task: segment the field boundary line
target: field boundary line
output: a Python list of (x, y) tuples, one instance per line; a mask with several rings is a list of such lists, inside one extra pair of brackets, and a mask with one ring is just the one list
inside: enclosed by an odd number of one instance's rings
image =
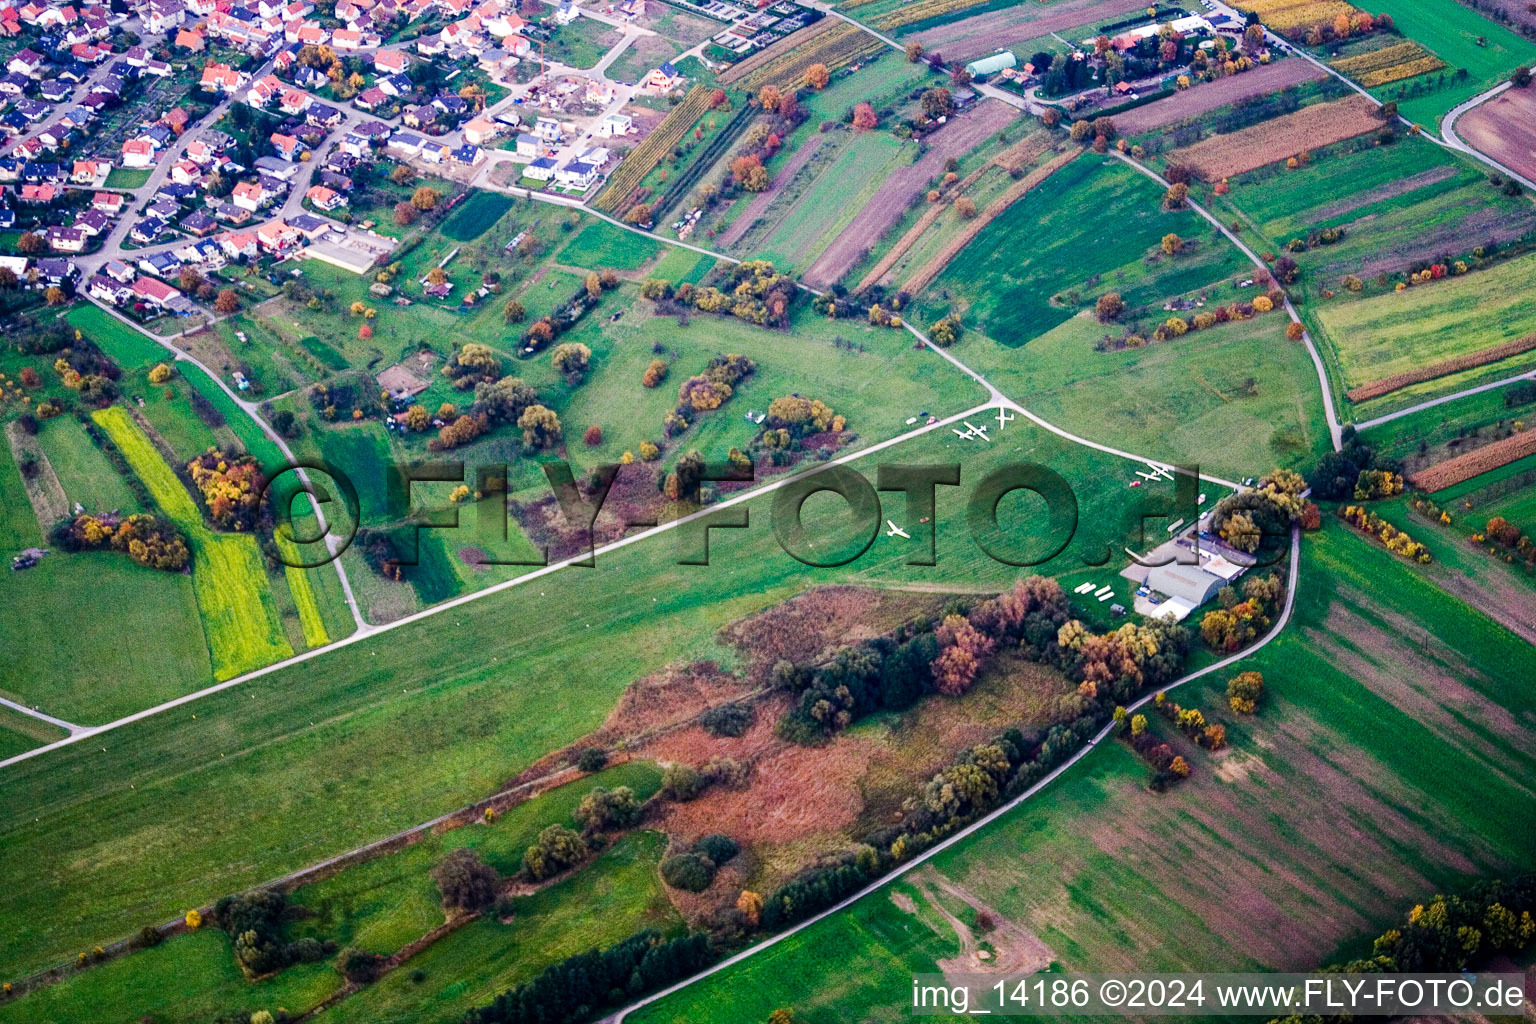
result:
[[(834, 914), (841, 912), (865, 897), (881, 889), (955, 844), (996, 821), (1039, 793), (1095, 749), (1120, 726), (1111, 720), (1065, 761), (1024, 792), (954, 834), (934, 845), (852, 895), (784, 931), (746, 949), (691, 977), (641, 999), (620, 1010), (601, 1019), (597, 1024), (622, 1024), (630, 1013), (660, 1000), (763, 951)], [(1264, 637), (1245, 649), (1178, 678), (1160, 689), (1147, 693), (1125, 707), (1128, 714), (1156, 699), (1156, 693), (1169, 691), (1221, 670), (1252, 655), (1268, 644), (1284, 630), (1292, 614), (1299, 577), (1300, 547), (1300, 528), (1292, 526), (1286, 601), (1280, 615)]]
[(1536, 380), (1536, 368), (1508, 377), (1468, 388), (1446, 395), (1424, 401), (1397, 411), (1379, 416), (1356, 425), (1358, 430), (1366, 430), (1417, 412), (1444, 404), (1466, 397), (1505, 387), (1511, 384), (1526, 380)]

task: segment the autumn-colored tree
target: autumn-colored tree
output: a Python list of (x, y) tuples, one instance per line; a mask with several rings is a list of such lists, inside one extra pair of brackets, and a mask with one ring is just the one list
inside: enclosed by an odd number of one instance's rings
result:
[(394, 184), (402, 186), (408, 185), (414, 182), (416, 178), (416, 173), (413, 168), (406, 164), (401, 163), (396, 166), (390, 175), (390, 179)]
[(1190, 775), (1191, 771), (1190, 767), (1182, 756), (1175, 756), (1168, 766), (1168, 770), (1179, 777), (1186, 778)]
[(505, 304), (503, 312), (504, 324), (521, 323), (526, 317), (526, 310), (522, 303), (515, 299), (511, 299)]
[(1125, 304), (1120, 292), (1108, 292), (1097, 299), (1095, 310), (1098, 318), (1101, 322), (1110, 322), (1119, 318), (1125, 310)]
[(418, 219), (420, 211), (410, 202), (403, 201), (396, 204), (393, 209), (393, 218), (396, 225), (402, 227), (410, 226)]
[(1184, 241), (1178, 234), (1170, 232), (1164, 235), (1161, 241), (1161, 248), (1164, 253), (1168, 255), (1175, 255), (1179, 253), (1183, 247)]
[(750, 927), (756, 927), (759, 923), (762, 910), (764, 905), (763, 898), (756, 892), (743, 889), (736, 902), (736, 907)]
[(1091, 123), (1085, 120), (1079, 120), (1073, 122), (1069, 130), (1069, 138), (1075, 142), (1086, 142), (1093, 138), (1093, 132)]
[(871, 130), (878, 125), (878, 118), (872, 106), (867, 102), (861, 102), (856, 104), (853, 110), (852, 123), (854, 128), (863, 131)]
[(435, 208), (440, 198), (440, 194), (429, 186), (421, 186), (414, 191), (410, 201), (413, 206), (422, 211), (430, 210)]
[(568, 383), (575, 384), (583, 380), (590, 364), (591, 351), (588, 346), (578, 343), (563, 343), (555, 348), (552, 357), (552, 363), (555, 369), (563, 375)]
[(546, 449), (558, 444), (562, 436), (562, 427), (557, 414), (543, 405), (535, 404), (524, 410), (518, 421), (518, 425), (523, 431), (523, 440), (526, 447), (533, 449)]
[(63, 304), (68, 299), (62, 289), (56, 286), (49, 286), (44, 293), (45, 302), (49, 306), (57, 306)]
[(1176, 182), (1166, 190), (1163, 199), (1164, 209), (1171, 210), (1182, 208), (1186, 205), (1189, 190), (1188, 185), (1182, 182)]
[(186, 926), (191, 930), (197, 930), (201, 927), (203, 920), (202, 916), (198, 910), (192, 909), (187, 912), (184, 918)]
[(1227, 692), (1229, 705), (1234, 712), (1253, 715), (1262, 694), (1264, 682), (1262, 674), (1255, 671), (1248, 671), (1239, 674), (1229, 681)]
[(624, 219), (627, 223), (636, 224), (645, 224), (651, 221), (651, 208), (649, 204), (639, 203), (629, 209), (625, 215)]
[(755, 154), (748, 154), (732, 160), (731, 167), (732, 175), (737, 184), (747, 191), (756, 192), (765, 191), (769, 184), (769, 175), (760, 158)]
[(604, 435), (600, 425), (594, 424), (588, 427), (583, 435), (584, 443), (589, 447), (595, 447), (602, 444)]
[(426, 408), (420, 404), (414, 404), (405, 411), (405, 425), (408, 429), (418, 432), (427, 429), (430, 423), (430, 417)]
[(923, 45), (919, 42), (913, 41), (905, 45), (905, 54), (908, 62), (915, 63), (920, 60), (925, 51)]
[(203, 282), (203, 278), (196, 268), (189, 266), (183, 266), (178, 275), (178, 286), (185, 293), (195, 292)]
[(830, 72), (826, 65), (818, 62), (811, 65), (806, 69), (803, 77), (804, 85), (814, 91), (819, 91), (825, 88), (830, 80)]
[(660, 448), (654, 443), (650, 441), (642, 441), (638, 447), (638, 452), (641, 460), (645, 462), (651, 462), (656, 460), (660, 455)]
[(668, 365), (663, 359), (654, 359), (648, 366), (643, 376), (642, 381), (643, 386), (647, 388), (654, 388), (664, 381), (668, 373)]
[(1062, 115), (1058, 108), (1048, 106), (1042, 112), (1040, 116), (1041, 122), (1048, 127), (1054, 127), (1060, 123)]
[(763, 86), (759, 91), (757, 97), (760, 107), (765, 110), (776, 111), (784, 95), (779, 88), (771, 84)]
[(921, 96), (921, 106), (925, 115), (932, 119), (947, 115), (953, 111), (953, 97), (948, 89), (941, 86), (926, 90)]
[(40, 253), (45, 249), (46, 244), (42, 235), (32, 232), (25, 232), (20, 235), (15, 244), (18, 252), (28, 255)]
[(961, 197), (956, 201), (955, 206), (956, 211), (959, 216), (964, 219), (971, 219), (975, 217), (977, 212), (974, 201), (967, 197)]

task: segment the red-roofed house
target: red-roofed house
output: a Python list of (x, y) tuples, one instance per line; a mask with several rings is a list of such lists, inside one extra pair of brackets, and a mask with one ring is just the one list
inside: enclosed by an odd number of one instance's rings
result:
[(178, 31), (173, 45), (178, 48), (185, 49), (194, 53), (201, 52), (207, 47), (202, 30), (181, 28)]
[(330, 211), (346, 205), (347, 200), (343, 195), (323, 185), (313, 185), (306, 191), (306, 198), (317, 208), (326, 211)]
[(132, 288), (133, 294), (152, 306), (163, 307), (173, 299), (181, 297), (181, 293), (177, 289), (151, 277), (141, 276), (134, 282)]
[(204, 68), (200, 83), (202, 90), (223, 94), (232, 92), (240, 88), (244, 75), (226, 65), (218, 64), (211, 64)]
[(302, 143), (295, 137), (279, 133), (272, 133), (270, 140), (276, 153), (281, 159), (291, 162), (297, 161), (303, 149)]

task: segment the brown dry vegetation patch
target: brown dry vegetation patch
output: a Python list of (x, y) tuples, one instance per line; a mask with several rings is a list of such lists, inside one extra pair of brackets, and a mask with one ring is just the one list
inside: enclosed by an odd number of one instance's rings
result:
[(929, 149), (918, 161), (892, 171), (871, 199), (802, 276), (813, 287), (827, 287), (841, 278), (900, 219), (916, 196), (927, 189), (929, 181), (942, 173), (946, 159), (963, 155), (1015, 119), (1015, 109), (999, 101), (987, 100), (966, 113), (953, 116), (946, 125), (926, 138)]
[[(657, 487), (658, 468), (638, 462), (620, 467), (590, 533), (575, 526), (565, 516), (552, 493), (531, 502), (509, 502), (509, 509), (531, 543), (538, 549), (545, 550), (550, 561), (564, 559), (619, 540), (631, 529), (644, 528), (631, 525), (648, 521), (658, 521), (669, 502)], [(593, 496), (583, 494), (588, 501)]]
[[(1448, 252), (1463, 252), (1481, 244), (1491, 248), (1521, 237), (1536, 226), (1536, 214), (1528, 210), (1510, 211), (1484, 207), (1475, 207), (1468, 203), (1460, 206), (1468, 212), (1459, 217), (1450, 217), (1436, 226), (1394, 239), (1383, 245), (1376, 255), (1362, 261), (1352, 272), (1363, 278), (1403, 271), (1424, 259)], [(1348, 232), (1368, 224), (1374, 215), (1368, 215), (1344, 226)]]
[(963, 63), (978, 56), (1056, 32), (1074, 28), (1096, 20), (1109, 20), (1118, 15), (1145, 7), (1144, 0), (1058, 0), (1044, 10), (1038, 7), (1022, 5), (975, 15), (923, 30), (909, 37), (921, 42), (928, 52), (941, 51), (946, 61)]
[(773, 663), (785, 659), (802, 666), (819, 663), (832, 655), (838, 647), (879, 636), (916, 617), (936, 613), (943, 601), (932, 595), (841, 585), (817, 587), (724, 627), (719, 635), (722, 641), (740, 649), (747, 663), (747, 676), (756, 686), (766, 683)]
[(1317, 148), (1341, 141), (1381, 127), (1382, 123), (1371, 100), (1364, 96), (1352, 95), (1341, 100), (1315, 104), (1235, 132), (1215, 135), (1169, 154), (1166, 162), (1193, 167), (1207, 181), (1217, 181)]
[(1528, 178), (1536, 180), (1536, 88), (1511, 88), (1460, 116), (1455, 123), (1455, 131), (1470, 145)]
[(1267, 65), (1258, 65), (1246, 72), (1179, 91), (1169, 97), (1114, 115), (1113, 120), (1120, 134), (1132, 135), (1164, 127), (1244, 99), (1265, 94), (1325, 77), (1325, 72), (1305, 60), (1285, 60)]

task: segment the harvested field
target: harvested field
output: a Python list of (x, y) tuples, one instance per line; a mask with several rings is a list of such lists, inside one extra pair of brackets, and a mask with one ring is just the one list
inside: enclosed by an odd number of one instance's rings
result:
[(1434, 465), (1410, 475), (1407, 481), (1414, 486), (1430, 492), (1441, 490), (1536, 453), (1536, 430), (1526, 430)]
[(1455, 131), (1465, 142), (1528, 178), (1536, 180), (1536, 88), (1512, 88), (1460, 116), (1455, 123)]
[(1378, 128), (1383, 124), (1376, 115), (1374, 103), (1365, 96), (1353, 95), (1342, 100), (1316, 104), (1239, 131), (1212, 136), (1194, 145), (1169, 153), (1167, 163), (1192, 166), (1204, 180), (1213, 182), (1287, 158), (1303, 151), (1329, 145)]
[[(1362, 261), (1355, 273), (1362, 278), (1401, 272), (1419, 263), (1428, 256), (1446, 252), (1464, 252), (1477, 245), (1493, 247), (1521, 237), (1532, 229), (1534, 217), (1527, 211), (1514, 213), (1494, 207), (1487, 207), (1473, 212), (1456, 221), (1438, 224), (1405, 241), (1405, 248), (1401, 250), (1390, 249)], [(1345, 225), (1346, 230), (1355, 230), (1371, 218), (1366, 216), (1361, 221)]]
[(1258, 12), (1267, 27), (1290, 38), (1304, 34), (1304, 30), (1314, 25), (1331, 23), (1340, 14), (1350, 17), (1358, 12), (1358, 8), (1341, 0), (1240, 0), (1235, 6), (1244, 11)]
[(1330, 66), (1369, 88), (1413, 77), (1444, 68), (1445, 62), (1415, 42), (1407, 41), (1367, 52), (1331, 61)]
[(940, 51), (950, 61), (964, 62), (1014, 44), (1080, 26), (1096, 19), (1112, 19), (1144, 7), (1144, 0), (1063, 0), (1043, 8), (1028, 4), (983, 13), (920, 31), (908, 37), (919, 41), (928, 52)]
[(1117, 130), (1123, 135), (1133, 135), (1164, 127), (1238, 101), (1265, 94), (1325, 77), (1325, 72), (1306, 61), (1293, 58), (1266, 65), (1257, 65), (1248, 71), (1180, 91), (1169, 97), (1137, 107), (1113, 117)]
[(720, 248), (727, 251), (736, 244), (757, 220), (764, 215), (775, 198), (786, 184), (790, 182), (811, 157), (827, 136), (819, 133), (811, 136), (782, 167), (777, 169), (768, 190), (755, 195), (744, 209), (717, 240)]
[(925, 190), (930, 179), (942, 173), (946, 159), (968, 152), (1014, 119), (1015, 109), (1003, 103), (987, 100), (966, 113), (954, 116), (947, 124), (927, 138), (929, 149), (916, 163), (901, 167), (889, 174), (874, 197), (804, 273), (804, 281), (814, 287), (827, 287), (839, 280), (904, 214), (914, 197)]
[(1076, 159), (1081, 154), (1076, 150), (1067, 150), (1022, 179), (987, 207), (933, 259), (915, 272), (903, 285), (903, 289), (914, 295), (934, 280), (954, 257), (994, 219), (1060, 168)]
[(1536, 334), (1531, 334), (1520, 338), (1418, 369), (1367, 383), (1346, 393), (1351, 402), (1362, 402), (1385, 395), (1402, 388), (1502, 360), (1536, 348)]
[(804, 46), (842, 22), (835, 18), (827, 17), (796, 31), (752, 55), (733, 64), (718, 76), (717, 83), (723, 86), (731, 86), (773, 61), (777, 60), (799, 47)]

